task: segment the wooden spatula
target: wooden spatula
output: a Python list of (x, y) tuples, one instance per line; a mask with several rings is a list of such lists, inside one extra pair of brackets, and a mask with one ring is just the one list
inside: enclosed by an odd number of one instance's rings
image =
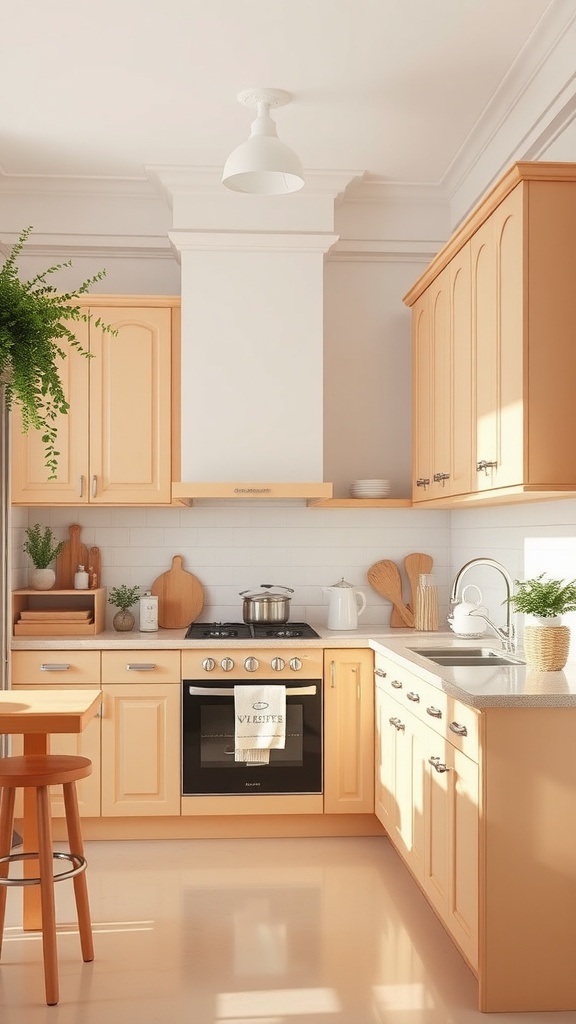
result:
[(368, 581), (374, 590), (393, 604), (397, 609), (402, 621), (401, 626), (414, 627), (414, 613), (403, 603), (400, 572), (396, 563), (390, 560), (381, 560), (370, 567), (367, 573)]
[[(433, 565), (433, 560), (431, 556), (420, 553), (411, 553), (404, 558), (404, 567), (408, 578), (410, 589), (410, 597), (406, 606), (413, 612), (415, 611), (416, 601), (416, 593), (419, 582), (419, 577), (421, 573), (430, 573)], [(395, 606), (392, 608), (390, 625), (396, 627), (402, 627), (406, 624)]]

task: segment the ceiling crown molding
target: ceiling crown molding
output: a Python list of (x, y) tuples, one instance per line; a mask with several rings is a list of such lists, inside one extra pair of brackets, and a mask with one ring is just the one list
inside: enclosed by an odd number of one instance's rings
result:
[(106, 197), (115, 196), (157, 199), (157, 193), (152, 182), (145, 177), (130, 178), (62, 175), (39, 175), (7, 173), (0, 164), (0, 193), (7, 195), (21, 193), (40, 195), (44, 194), (70, 196), (72, 195)]
[[(221, 184), (222, 169), (218, 167), (210, 167), (170, 165), (151, 165), (146, 167), (148, 178), (162, 193), (171, 208), (174, 194), (200, 193), (225, 198), (232, 202), (242, 202), (245, 196), (232, 193)], [(292, 202), (303, 196), (332, 196), (336, 202), (340, 199), (351, 184), (361, 181), (366, 172), (359, 170), (311, 170), (305, 169), (305, 185), (298, 193), (280, 196), (282, 203)], [(277, 201), (278, 197), (259, 197)]]

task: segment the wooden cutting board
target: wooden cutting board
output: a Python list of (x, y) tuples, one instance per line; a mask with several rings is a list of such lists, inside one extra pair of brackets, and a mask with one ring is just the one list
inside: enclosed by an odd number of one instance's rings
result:
[(396, 563), (390, 560), (381, 560), (370, 567), (367, 573), (368, 582), (378, 594), (388, 600), (396, 607), (401, 618), (402, 627), (414, 627), (414, 615), (411, 609), (407, 608), (402, 599), (402, 587), (400, 571)]
[(172, 560), (171, 568), (156, 579), (151, 588), (151, 594), (158, 597), (158, 623), (161, 628), (175, 629), (185, 627), (196, 619), (203, 608), (204, 598), (202, 586), (197, 578), (182, 567), (183, 557), (176, 554)]
[[(416, 593), (419, 581), (419, 577), (421, 573), (429, 574), (432, 570), (433, 562), (432, 556), (420, 553), (411, 553), (404, 558), (404, 566), (409, 583), (410, 591), (410, 596), (407, 607), (414, 611), (416, 604)], [(397, 608), (393, 606), (391, 614), (390, 625), (394, 627), (404, 627), (405, 623)]]
[(56, 589), (74, 589), (74, 575), (79, 565), (83, 565), (87, 570), (88, 562), (88, 547), (80, 541), (81, 527), (77, 524), (72, 524), (69, 528), (70, 539), (66, 543), (64, 548), (56, 560)]

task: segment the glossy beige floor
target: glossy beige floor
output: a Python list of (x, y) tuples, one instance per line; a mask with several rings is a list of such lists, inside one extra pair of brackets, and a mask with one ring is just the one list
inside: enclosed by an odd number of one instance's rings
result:
[(57, 885), (61, 1003), (55, 1008), (44, 1004), (40, 937), (21, 931), (21, 890), (9, 890), (7, 924), (0, 973), (0, 1021), (4, 1024), (268, 1024), (522, 1024), (576, 1024), (576, 1013), (481, 1015), (476, 1009), (476, 982), (384, 838), (348, 839), (216, 840), (86, 844), (97, 960), (82, 964), (69, 881)]

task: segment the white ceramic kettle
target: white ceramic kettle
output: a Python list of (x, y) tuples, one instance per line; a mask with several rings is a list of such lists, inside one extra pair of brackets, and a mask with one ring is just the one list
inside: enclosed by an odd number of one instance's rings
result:
[(363, 592), (342, 578), (338, 583), (330, 587), (322, 587), (323, 592), (328, 593), (329, 597), (327, 628), (335, 630), (351, 630), (357, 628), (358, 618), (366, 608), (366, 598)]
[[(451, 628), (459, 636), (482, 636), (486, 630), (486, 622), (478, 613), (487, 614), (487, 609), (482, 606), (482, 594), (479, 588), (474, 584), (470, 584), (462, 590), (462, 601), (454, 607), (453, 611), (448, 620)], [(477, 593), (477, 602), (466, 600), (466, 593), (474, 589)]]

